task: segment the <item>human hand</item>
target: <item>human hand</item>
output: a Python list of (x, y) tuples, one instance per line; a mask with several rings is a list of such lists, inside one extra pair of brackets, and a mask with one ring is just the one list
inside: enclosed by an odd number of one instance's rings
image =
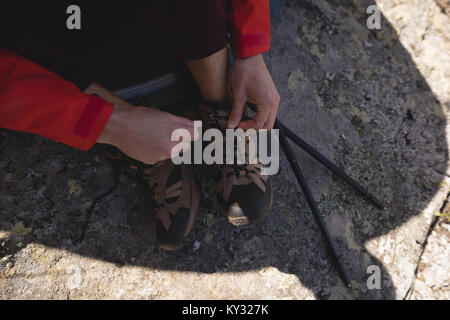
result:
[[(200, 136), (198, 131), (194, 129), (194, 122), (186, 118), (176, 116), (153, 108), (141, 107), (134, 107), (97, 83), (93, 83), (84, 92), (87, 94), (94, 94), (109, 102), (114, 103), (114, 110), (109, 120), (97, 142), (100, 143), (113, 145), (130, 157), (146, 164), (154, 164), (160, 161), (170, 159), (172, 154), (172, 149), (180, 142), (171, 142), (173, 132), (178, 129), (187, 129), (190, 133), (191, 138), (196, 141)], [(184, 140), (181, 146), (185, 152), (190, 149), (191, 145), (189, 141)]]
[[(233, 105), (228, 124), (228, 128), (233, 129), (237, 127), (244, 130), (253, 129), (265, 129), (270, 130), (273, 128), (277, 115), (280, 101), (280, 97), (270, 74), (263, 59), (262, 54), (247, 58), (236, 60), (232, 71), (230, 81)], [(252, 119), (241, 122), (246, 101), (256, 105), (256, 113), (254, 119)]]
[[(151, 108), (143, 107), (137, 107), (115, 104), (114, 109), (109, 121), (97, 142), (112, 145), (116, 147), (130, 157), (146, 164), (154, 164), (160, 161), (166, 160), (171, 158), (173, 148), (181, 142), (171, 142), (172, 134), (176, 129), (187, 129), (190, 133), (193, 140), (199, 139), (199, 135), (198, 131), (194, 129), (194, 122), (186, 118), (179, 117), (174, 115)], [(190, 147), (190, 142), (183, 140), (183, 148), (186, 152)]]

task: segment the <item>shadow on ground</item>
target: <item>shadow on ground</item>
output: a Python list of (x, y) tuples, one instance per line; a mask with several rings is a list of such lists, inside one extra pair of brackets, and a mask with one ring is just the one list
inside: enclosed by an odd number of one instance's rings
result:
[[(388, 234), (422, 212), (438, 191), (445, 176), (447, 158), (446, 123), (442, 108), (387, 20), (383, 19), (381, 31), (367, 31), (365, 8), (374, 1), (364, 1), (360, 8), (351, 1), (304, 1), (290, 1), (274, 24), (272, 49), (266, 59), (283, 98), (279, 117), (297, 133), (335, 161), (388, 205), (386, 213), (377, 210), (317, 163), (298, 150), (298, 156), (353, 283), (353, 291), (341, 290), (337, 296), (351, 298), (396, 298), (396, 293), (391, 268), (383, 268), (384, 263), (364, 249), (369, 240)], [(236, 273), (272, 266), (285, 273), (293, 274), (319, 298), (330, 298), (339, 282), (317, 227), (284, 157), (280, 174), (273, 178), (275, 201), (271, 215), (266, 223), (237, 229), (226, 222), (217, 212), (208, 171), (198, 168), (197, 177), (202, 187), (202, 206), (195, 227), (184, 248), (174, 253), (163, 252), (157, 248), (154, 237), (154, 221), (148, 189), (138, 172), (142, 166), (124, 158), (111, 159), (117, 152), (110, 147), (97, 146), (87, 154), (37, 137), (1, 130), (0, 135), (0, 230), (13, 231), (0, 248), (0, 256), (15, 255), (29, 243), (34, 242), (121, 265), (135, 265), (162, 270), (192, 271), (202, 273)], [(369, 291), (366, 285), (368, 265), (380, 265), (383, 269), (382, 290)], [(202, 244), (197, 252), (192, 249), (195, 242)]]

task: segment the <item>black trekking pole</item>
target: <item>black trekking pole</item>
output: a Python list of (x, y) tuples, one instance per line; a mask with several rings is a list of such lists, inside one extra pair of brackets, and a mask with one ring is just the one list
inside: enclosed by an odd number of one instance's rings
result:
[(298, 163), (294, 154), (291, 148), (287, 139), (283, 128), (277, 120), (275, 126), (276, 129), (279, 129), (279, 138), (282, 148), (285, 153), (287, 158), (301, 188), (305, 196), (312, 213), (321, 233), (325, 240), (326, 244), (337, 267), (338, 272), (345, 285), (348, 287), (350, 284), (349, 279), (346, 274), (342, 263), (340, 260), (331, 238), (315, 202), (308, 185), (302, 173)]
[(310, 155), (317, 160), (334, 173), (341, 178), (361, 194), (367, 198), (371, 203), (381, 210), (385, 210), (385, 205), (379, 200), (371, 194), (357, 182), (347, 175), (343, 170), (339, 168), (316, 150), (302, 139), (283, 124), (277, 120), (277, 124), (280, 129), (283, 129), (285, 136), (291, 140)]

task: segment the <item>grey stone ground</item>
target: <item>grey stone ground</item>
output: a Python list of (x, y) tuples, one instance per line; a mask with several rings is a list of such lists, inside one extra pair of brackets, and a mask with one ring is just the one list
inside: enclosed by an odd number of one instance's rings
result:
[[(448, 37), (449, 19), (432, 0), (377, 0), (384, 16), (381, 31), (368, 31), (365, 10), (373, 1), (356, 0), (350, 1), (291, 1), (274, 25), (272, 49), (266, 59), (282, 97), (280, 117), (284, 122), (388, 204), (388, 211), (380, 212), (301, 151), (296, 152), (352, 280), (352, 289), (346, 289), (337, 277), (317, 228), (283, 156), (281, 173), (273, 179), (275, 198), (272, 214), (266, 223), (239, 229), (230, 225), (218, 214), (213, 200), (212, 185), (207, 172), (200, 170), (197, 175), (202, 187), (202, 208), (195, 227), (184, 248), (174, 253), (159, 251), (154, 240), (154, 219), (149, 212), (148, 190), (126, 161), (110, 159), (106, 154), (113, 149), (99, 146), (85, 153), (36, 137), (4, 131), (0, 131), (0, 299), (63, 299), (112, 298), (133, 299), (358, 299), (449, 298), (450, 273), (449, 266), (449, 223), (434, 216), (440, 213), (449, 192), (447, 118), (450, 99), (450, 43)], [(367, 266), (378, 265), (382, 271), (381, 290), (367, 290)]]

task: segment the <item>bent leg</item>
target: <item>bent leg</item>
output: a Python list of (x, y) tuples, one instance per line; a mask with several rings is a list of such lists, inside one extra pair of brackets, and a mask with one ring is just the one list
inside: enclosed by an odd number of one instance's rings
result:
[(227, 26), (227, 1), (221, 0), (200, 0), (190, 1), (166, 0), (162, 2), (158, 2), (153, 6), (160, 14), (156, 15), (160, 26), (165, 31), (167, 44), (179, 60), (186, 62), (205, 100), (209, 102), (224, 102), (227, 98), (228, 39)]
[(215, 103), (225, 102), (229, 100), (227, 83), (228, 63), (228, 53), (227, 46), (219, 51), (205, 58), (196, 60), (187, 61), (186, 63), (196, 81), (204, 100), (208, 102)]

